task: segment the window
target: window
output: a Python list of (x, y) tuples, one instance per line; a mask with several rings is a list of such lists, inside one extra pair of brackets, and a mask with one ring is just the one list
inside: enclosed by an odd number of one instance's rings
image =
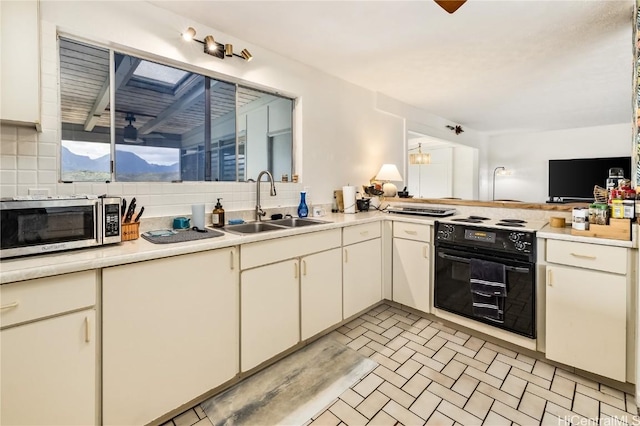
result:
[[(293, 100), (118, 52), (114, 52), (63, 38), (60, 42), (62, 121), (63, 131), (61, 177), (62, 181), (147, 181), (242, 181), (256, 178), (260, 170), (270, 170), (276, 178), (292, 172), (292, 126)], [(109, 103), (112, 90), (115, 100), (113, 108)], [(109, 68), (113, 69), (111, 82)]]

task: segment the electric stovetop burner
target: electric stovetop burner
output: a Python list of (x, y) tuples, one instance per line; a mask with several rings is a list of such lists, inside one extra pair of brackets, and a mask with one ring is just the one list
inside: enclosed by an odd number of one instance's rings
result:
[(501, 221), (503, 222), (496, 223), (496, 226), (515, 227), (524, 227), (526, 226), (522, 223), (512, 222), (507, 222)]
[(472, 215), (465, 218), (460, 218), (452, 219), (452, 221), (468, 223), (481, 223), (486, 220), (489, 220), (489, 218), (478, 216), (477, 216)]
[(526, 222), (525, 220), (517, 219), (502, 219), (498, 221), (502, 224), (504, 223), (521, 224), (525, 224)]

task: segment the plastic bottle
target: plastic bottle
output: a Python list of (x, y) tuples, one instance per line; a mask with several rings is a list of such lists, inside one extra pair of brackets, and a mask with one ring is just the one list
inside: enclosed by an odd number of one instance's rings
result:
[(223, 198), (217, 198), (217, 203), (215, 206), (214, 210), (212, 212), (212, 221), (213, 227), (220, 228), (224, 226), (225, 224), (225, 212), (222, 205), (221, 206), (220, 200)]

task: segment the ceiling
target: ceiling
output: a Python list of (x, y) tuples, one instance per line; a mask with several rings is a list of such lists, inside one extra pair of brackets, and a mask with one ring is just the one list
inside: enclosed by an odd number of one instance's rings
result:
[(358, 85), (393, 98), (466, 127), (488, 133), (549, 130), (632, 122), (632, 30), (633, 0), (470, 0), (451, 16), (430, 0), (400, 1), (170, 1), (152, 0), (151, 3), (193, 20), (195, 29), (201, 23), (248, 42), (301, 62)]

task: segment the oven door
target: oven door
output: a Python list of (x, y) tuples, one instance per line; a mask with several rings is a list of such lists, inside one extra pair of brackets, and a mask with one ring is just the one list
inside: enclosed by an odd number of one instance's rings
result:
[[(504, 254), (498, 255), (487, 253), (472, 252), (440, 245), (436, 247), (436, 255), (434, 281), (434, 307), (441, 309), (531, 338), (536, 338), (535, 317), (535, 264), (512, 259), (504, 258)], [(472, 303), (472, 297), (470, 285), (470, 262), (472, 258), (505, 264), (506, 274), (507, 295), (500, 302), (503, 306), (503, 314), (500, 320), (474, 315)]]
[(23, 201), (3, 202), (0, 213), (1, 225), (1, 248), (0, 253), (2, 258), (93, 246), (98, 245), (100, 241), (99, 212), (97, 200), (47, 200), (45, 201)]

